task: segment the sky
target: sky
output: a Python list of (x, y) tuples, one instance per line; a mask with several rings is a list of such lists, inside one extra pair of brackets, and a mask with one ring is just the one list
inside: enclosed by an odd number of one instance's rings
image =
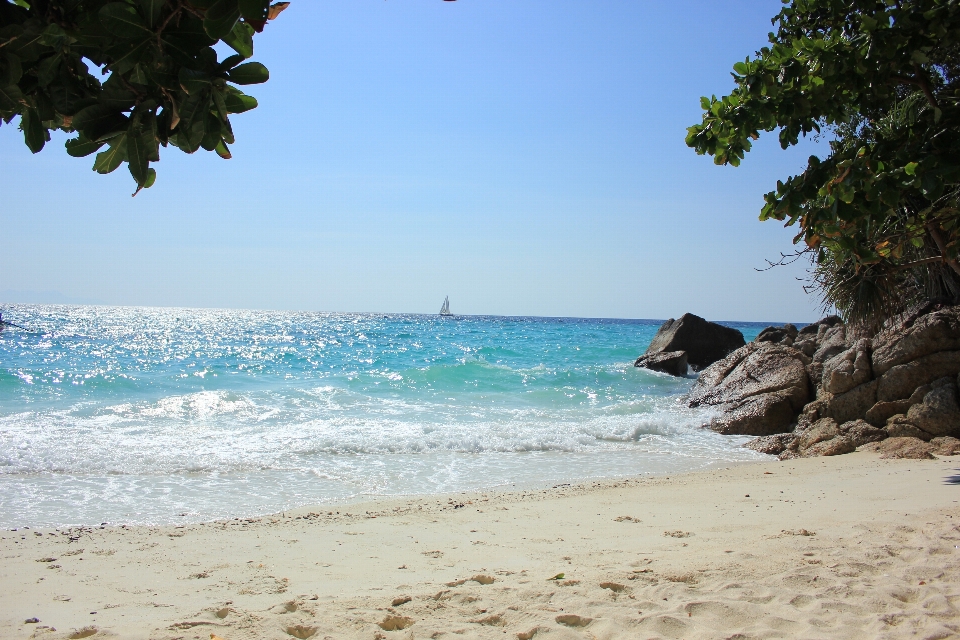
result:
[(796, 229), (757, 220), (764, 196), (782, 178), (801, 172), (810, 153), (824, 153), (825, 143), (808, 141), (784, 152), (772, 132), (763, 136), (739, 168), (720, 167), (684, 146), (685, 129), (701, 120), (699, 96), (730, 93), (732, 65), (764, 45), (780, 0), (457, 0), (297, 0), (255, 40), (255, 59), (270, 68), (270, 82), (244, 88), (260, 102), (256, 110), (231, 117), (237, 140), (229, 162), (204, 151), (189, 156), (173, 148), (162, 149), (156, 186), (131, 198), (134, 184), (125, 166), (106, 177), (92, 172), (92, 159), (67, 157), (61, 133), (38, 155), (31, 155), (15, 126), (0, 126), (0, 303), (37, 302), (361, 312), (436, 313), (447, 294), (454, 313), (663, 319), (691, 312), (713, 320), (810, 322), (819, 316), (818, 300), (802, 290), (807, 263), (760, 272), (766, 261), (791, 250)]

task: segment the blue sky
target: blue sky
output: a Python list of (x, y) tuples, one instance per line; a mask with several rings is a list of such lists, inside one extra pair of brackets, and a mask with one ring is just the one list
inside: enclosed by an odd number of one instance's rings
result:
[(108, 304), (434, 313), (448, 294), (455, 313), (660, 318), (691, 312), (716, 320), (809, 321), (817, 316), (817, 302), (801, 290), (805, 264), (759, 273), (754, 268), (790, 249), (795, 230), (757, 221), (763, 193), (803, 167), (815, 144), (782, 152), (773, 133), (763, 137), (740, 168), (720, 167), (684, 146), (685, 127), (700, 121), (699, 96), (729, 92), (731, 66), (763, 45), (780, 0), (638, 2), (634, 0), (296, 0), (255, 41), (255, 57), (272, 71), (269, 83), (248, 88), (261, 107), (232, 118), (237, 139), (230, 162), (204, 151), (190, 157), (172, 148), (161, 151), (157, 185), (132, 199), (133, 182), (124, 168), (105, 178), (91, 171), (92, 158), (68, 158), (58, 137), (41, 154), (32, 157), (15, 127), (0, 126), (3, 206), (0, 214), (0, 301), (70, 301)]

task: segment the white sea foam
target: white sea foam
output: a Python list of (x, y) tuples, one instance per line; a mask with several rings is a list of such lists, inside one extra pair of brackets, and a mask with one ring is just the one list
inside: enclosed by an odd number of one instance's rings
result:
[(446, 322), (426, 317), (301, 314), (185, 310), (25, 307), (16, 310), (44, 332), (35, 338), (0, 333), (0, 525), (117, 522), (170, 522), (249, 514), (370, 494), (421, 494), (516, 484), (533, 486), (584, 478), (647, 473), (670, 473), (761, 458), (738, 446), (745, 438), (722, 436), (702, 428), (710, 414), (687, 408), (679, 399), (693, 382), (634, 368), (629, 361), (651, 338), (657, 323), (493, 318)]

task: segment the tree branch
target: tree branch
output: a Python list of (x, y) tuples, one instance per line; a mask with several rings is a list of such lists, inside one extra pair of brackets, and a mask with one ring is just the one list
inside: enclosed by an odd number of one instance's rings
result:
[(949, 257), (946, 244), (943, 238), (939, 225), (932, 223), (927, 225), (928, 231), (942, 254), (943, 261), (955, 271), (960, 276), (960, 266), (955, 259)]

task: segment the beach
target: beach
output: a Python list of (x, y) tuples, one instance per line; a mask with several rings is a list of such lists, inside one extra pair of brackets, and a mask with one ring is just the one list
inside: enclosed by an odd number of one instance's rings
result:
[(956, 485), (957, 459), (885, 460), (867, 451), (843, 456), (764, 462), (669, 476), (613, 479), (540, 490), (461, 493), (302, 508), (270, 516), (173, 526), (122, 526), (4, 531), (0, 537), (0, 638), (51, 638), (98, 637), (167, 639), (340, 638), (883, 638), (946, 638), (960, 632), (956, 603), (960, 593), (960, 487)]

